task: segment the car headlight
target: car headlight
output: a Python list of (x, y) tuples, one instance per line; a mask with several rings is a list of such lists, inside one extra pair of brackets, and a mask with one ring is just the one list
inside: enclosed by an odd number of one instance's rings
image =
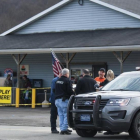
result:
[(128, 99), (110, 99), (107, 103), (106, 105), (109, 106), (124, 106), (128, 105), (128, 104), (130, 100), (130, 98), (126, 98)]

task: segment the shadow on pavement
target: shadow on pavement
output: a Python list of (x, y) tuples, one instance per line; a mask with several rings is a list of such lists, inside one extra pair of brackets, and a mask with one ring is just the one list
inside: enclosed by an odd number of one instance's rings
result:
[(91, 139), (96, 140), (134, 140), (128, 135), (115, 135), (113, 136), (97, 136)]
[(49, 135), (50, 136), (52, 140), (56, 138), (57, 136), (57, 140), (65, 140), (63, 139), (68, 140), (134, 140), (128, 135), (126, 134), (122, 135), (124, 134), (118, 135), (114, 135), (110, 136), (112, 135), (106, 136), (102, 135), (98, 135), (92, 138), (87, 138), (81, 137), (76, 134), (68, 135), (70, 136), (64, 135), (51, 135), (53, 134)]

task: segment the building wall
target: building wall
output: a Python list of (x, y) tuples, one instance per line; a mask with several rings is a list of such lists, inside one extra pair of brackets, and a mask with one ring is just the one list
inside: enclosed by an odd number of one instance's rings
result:
[[(51, 62), (51, 54), (46, 54), (42, 55), (40, 54), (38, 55), (27, 55), (25, 59), (22, 64), (25, 65), (29, 65), (29, 76), (27, 76), (31, 79), (43, 79), (44, 83), (44, 85), (42, 86), (46, 87), (50, 86), (51, 82), (50, 80), (54, 77), (53, 76)], [(7, 68), (12, 68), (15, 72), (17, 71), (17, 67), (16, 64), (11, 55), (0, 55), (0, 72), (2, 77), (4, 74), (4, 70)]]
[[(42, 86), (46, 87), (50, 86), (52, 78), (53, 78), (52, 68), (51, 61), (51, 54), (41, 54), (37, 55), (27, 55), (27, 56), (23, 62), (22, 64), (30, 65), (29, 66), (30, 70), (30, 74), (28, 77), (31, 79), (43, 79), (44, 83), (44, 85)], [(111, 52), (107, 52), (105, 53), (77, 53), (75, 57), (72, 62), (107, 62), (108, 66), (108, 68), (113, 70), (116, 76), (120, 74), (120, 65), (118, 61)], [(132, 53), (128, 58), (124, 64), (124, 72), (128, 71), (132, 71), (136, 69), (135, 68), (136, 66), (140, 66), (140, 52), (132, 52)], [(11, 56), (12, 55), (0, 55), (0, 72), (2, 77), (4, 74), (4, 70), (7, 68), (12, 68), (15, 72), (16, 70), (16, 64)], [(92, 68), (92, 66), (91, 65), (87, 65), (83, 64), (85, 65), (71, 65), (70, 68)], [(58, 53), (57, 55), (62, 62), (60, 55)]]
[(140, 27), (140, 20), (136, 19), (132, 17), (116, 11), (105, 7), (94, 3), (88, 0), (84, 0), (84, 2), (83, 7), (79, 5), (77, 0), (73, 0), (73, 1), (57, 10), (34, 22), (20, 30), (14, 33), (17, 34), (23, 34), (38, 33), (51, 32), (70, 31), (74, 31), (102, 29), (122, 28), (135, 28)]
[[(120, 64), (119, 62), (112, 52), (108, 52), (100, 53), (95, 52), (93, 53), (88, 53), (82, 54), (84, 53), (79, 53), (77, 54), (72, 62), (83, 62), (81, 63), (88, 62), (107, 62), (108, 68), (108, 69), (112, 69), (114, 71), (115, 75), (119, 75), (120, 73)], [(124, 72), (136, 70), (135, 69), (136, 66), (140, 66), (140, 52), (132, 52), (125, 62), (123, 67), (124, 71)], [(74, 66), (70, 66), (73, 68), (81, 67), (81, 65), (72, 65)], [(87, 65), (88, 68), (92, 68), (92, 66), (91, 65)], [(85, 64), (84, 63), (83, 68), (86, 68)], [(119, 56), (119, 53), (118, 54)]]

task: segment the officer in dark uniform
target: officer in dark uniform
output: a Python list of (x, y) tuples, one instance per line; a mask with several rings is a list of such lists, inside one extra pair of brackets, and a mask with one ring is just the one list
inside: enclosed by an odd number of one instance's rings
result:
[(63, 135), (64, 134), (70, 135), (72, 131), (70, 130), (68, 130), (67, 114), (67, 109), (68, 101), (71, 95), (75, 93), (73, 92), (72, 88), (72, 85), (70, 80), (69, 79), (69, 71), (68, 69), (64, 69), (62, 70), (62, 74), (61, 78), (58, 79), (58, 81), (56, 81), (55, 94), (55, 105), (56, 105), (59, 117), (60, 129), (62, 131), (59, 133)]

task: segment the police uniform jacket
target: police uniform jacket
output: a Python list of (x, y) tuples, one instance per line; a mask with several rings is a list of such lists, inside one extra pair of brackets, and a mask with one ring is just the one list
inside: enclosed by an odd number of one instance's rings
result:
[(56, 81), (55, 94), (55, 99), (63, 98), (64, 96), (65, 99), (69, 99), (72, 94), (74, 94), (73, 90), (72, 89), (72, 84), (70, 80), (68, 80), (70, 79), (64, 76), (60, 76), (62, 77), (60, 78)]

